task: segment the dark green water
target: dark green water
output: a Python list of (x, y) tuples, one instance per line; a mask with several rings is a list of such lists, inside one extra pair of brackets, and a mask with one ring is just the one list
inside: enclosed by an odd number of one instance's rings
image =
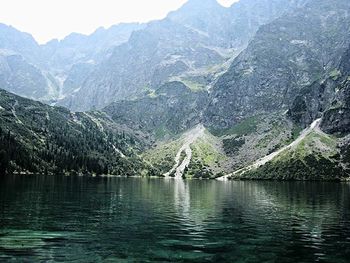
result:
[(116, 178), (43, 177), (37, 176), (10, 176), (0, 178), (0, 261), (39, 262), (238, 262), (350, 262), (350, 184), (319, 183), (233, 182), (164, 180), (160, 179)]

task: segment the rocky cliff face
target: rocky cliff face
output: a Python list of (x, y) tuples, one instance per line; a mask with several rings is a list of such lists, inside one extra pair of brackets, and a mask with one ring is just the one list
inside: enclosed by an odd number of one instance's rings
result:
[(97, 63), (109, 56), (110, 49), (123, 43), (127, 42), (132, 32), (143, 28), (145, 25), (134, 23), (124, 24), (115, 25), (107, 29), (103, 28), (100, 28), (90, 35), (86, 35), (75, 33), (69, 35), (61, 41), (53, 40), (44, 45), (41, 46), (41, 52), (46, 59), (46, 68), (57, 71), (69, 71), (72, 66), (78, 63), (92, 62)]
[(271, 23), (261, 27), (247, 49), (236, 58), (227, 72), (218, 80), (212, 95), (212, 101), (206, 112), (208, 125), (216, 127), (229, 127), (247, 117), (259, 113), (287, 109), (291, 106), (299, 91), (328, 74), (338, 65), (339, 59), (348, 46), (349, 42), (350, 3), (344, 0), (328, 1), (323, 0), (319, 1), (310, 1), (302, 8), (298, 9), (275, 20)]
[(44, 100), (48, 99), (52, 96), (56, 96), (58, 93), (58, 89), (55, 83), (55, 80), (51, 77), (49, 73), (45, 73), (35, 66), (27, 62), (24, 57), (15, 53), (6, 51), (8, 52), (0, 52), (0, 86), (5, 89), (25, 97)]
[(350, 122), (349, 117), (349, 107), (350, 103), (349, 98), (350, 92), (349, 94), (350, 56), (350, 52), (348, 48), (341, 57), (339, 64), (331, 71), (326, 75), (324, 79), (316, 81), (313, 84), (302, 89), (295, 99), (291, 107), (288, 112), (289, 117), (296, 123), (306, 128), (312, 121), (318, 117), (323, 119), (321, 127), (325, 131), (329, 133), (334, 133), (345, 134), (350, 131), (349, 126)]
[(44, 65), (44, 60), (42, 55), (40, 46), (36, 42), (31, 35), (21, 32), (10, 26), (0, 24), (0, 82), (1, 88), (5, 89), (25, 97), (41, 100), (47, 100), (49, 97), (58, 95), (57, 87), (55, 81), (47, 71), (41, 69)]
[[(193, 81), (188, 75), (207, 76), (219, 65), (224, 63), (245, 47), (260, 25), (266, 23), (279, 16), (295, 4), (289, 0), (276, 1), (264, 1), (265, 4), (259, 4), (257, 0), (244, 0), (230, 8), (224, 8), (214, 0), (199, 1), (191, 0), (180, 9), (170, 14), (166, 19), (149, 23), (144, 29), (134, 32), (127, 43), (115, 48), (110, 58), (102, 62), (96, 69), (92, 75), (87, 78), (79, 92), (63, 100), (59, 105), (72, 106), (74, 110), (84, 110), (92, 108), (100, 108), (107, 105), (111, 102), (140, 95), (147, 88), (155, 88), (170, 80)], [(251, 12), (245, 12), (248, 8)], [(195, 78), (195, 85), (198, 84)]]
[(338, 70), (333, 71), (333, 76), (331, 76), (337, 84), (334, 87), (334, 95), (328, 106), (325, 111), (323, 116), (322, 129), (329, 133), (348, 134), (350, 131), (350, 47), (345, 53), (341, 62)]
[[(31, 36), (4, 25), (0, 26), (0, 48), (12, 51), (22, 56), (26, 62), (32, 65), (42, 72), (44, 79), (50, 73), (45, 89), (40, 86), (40, 91), (37, 95), (30, 92), (17, 93), (23, 96), (30, 94), (32, 98), (53, 102), (59, 100), (58, 104), (68, 107), (74, 110), (85, 110), (104, 107), (112, 102), (137, 97), (149, 88), (156, 89), (163, 84), (169, 81), (181, 81), (192, 88), (209, 89), (215, 81), (227, 68), (231, 61), (239, 52), (245, 48), (260, 26), (267, 23), (280, 16), (287, 11), (293, 10), (307, 0), (241, 0), (230, 8), (226, 8), (218, 4), (216, 0), (190, 0), (182, 8), (169, 14), (167, 18), (161, 21), (155, 21), (144, 25), (136, 24), (120, 24), (107, 29), (101, 28), (89, 36), (73, 33), (61, 41), (54, 40), (40, 47)], [(6, 86), (2, 87), (16, 93), (19, 90)], [(31, 80), (27, 79), (30, 86)]]
[(89, 75), (91, 69), (102, 60), (110, 56), (112, 48), (127, 41), (133, 31), (144, 27), (140, 24), (122, 24), (114, 26), (108, 29), (101, 28), (89, 36), (74, 33), (68, 36), (62, 41), (54, 40), (44, 45), (39, 45), (30, 34), (21, 32), (10, 26), (0, 24), (0, 49), (1, 65), (0, 72), (2, 88), (22, 96), (48, 102), (54, 101), (74, 92), (81, 87), (82, 84)]
[(207, 104), (208, 98), (208, 93), (204, 91), (193, 92), (186, 86), (180, 82), (171, 82), (166, 84), (154, 91), (149, 91), (145, 97), (129, 101), (122, 101), (116, 102), (103, 109), (114, 121), (154, 135), (156, 139), (162, 139), (170, 135), (175, 135), (185, 131), (200, 123), (202, 118), (202, 112)]
[(3, 50), (11, 51), (14, 53), (22, 55), (29, 63), (38, 64), (42, 63), (42, 58), (41, 51), (40, 47), (31, 35), (27, 33), (21, 32), (14, 28), (0, 23), (0, 49)]

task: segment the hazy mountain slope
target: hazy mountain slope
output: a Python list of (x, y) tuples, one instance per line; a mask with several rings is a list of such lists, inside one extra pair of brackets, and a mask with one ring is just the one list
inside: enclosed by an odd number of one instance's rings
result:
[[(210, 75), (217, 65), (221, 65), (245, 47), (260, 25), (272, 20), (295, 6), (294, 1), (284, 0), (271, 2), (267, 0), (265, 5), (256, 4), (261, 0), (241, 0), (243, 4), (239, 3), (230, 8), (224, 8), (214, 0), (197, 1), (199, 0), (191, 0), (180, 9), (172, 13), (164, 20), (151, 22), (142, 30), (137, 31), (132, 34), (128, 42), (114, 49), (113, 53), (110, 58), (102, 62), (91, 75), (87, 78), (79, 92), (59, 102), (60, 105), (67, 106), (75, 110), (84, 110), (94, 108), (101, 108), (112, 102), (140, 95), (147, 88), (155, 88), (164, 83), (175, 78), (179, 80), (189, 78), (188, 73), (205, 76)], [(253, 20), (251, 12), (257, 15)], [(251, 13), (244, 12), (250, 7)]]
[(143, 28), (143, 25), (135, 23), (128, 24), (121, 24), (115, 25), (107, 29), (103, 28), (100, 28), (90, 35), (86, 35), (75, 33), (70, 34), (61, 41), (53, 40), (42, 46), (41, 47), (43, 55), (47, 60), (47, 67), (58, 71), (69, 70), (71, 66), (77, 63), (85, 63), (91, 61), (97, 62), (108, 56), (110, 49), (123, 43), (127, 42), (132, 32)]
[(0, 82), (1, 88), (25, 97), (41, 100), (45, 100), (58, 96), (58, 88), (56, 82), (49, 73), (48, 71), (43, 70), (44, 61), (40, 47), (31, 35), (20, 31), (10, 26), (0, 24)]
[(8, 51), (9, 52), (0, 52), (0, 85), (5, 89), (12, 92), (29, 98), (45, 100), (57, 96), (58, 92), (58, 88), (55, 82), (49, 73), (45, 73), (43, 72), (35, 66), (27, 62), (22, 56)]
[(92, 69), (95, 64), (109, 56), (112, 49), (122, 43), (127, 41), (133, 31), (144, 27), (140, 24), (122, 24), (113, 26), (108, 29), (100, 28), (89, 36), (73, 33), (61, 41), (54, 40), (44, 45), (39, 45), (30, 34), (21, 32), (10, 26), (0, 24), (0, 54), (1, 60), (0, 75), (2, 88), (19, 95), (43, 101), (53, 101), (72, 93), (81, 86), (83, 81), (87, 78), (90, 72), (87, 68)]
[[(25, 82), (24, 88), (14, 88), (12, 83), (3, 82), (3, 88), (20, 95), (51, 103), (60, 100), (59, 104), (75, 110), (82, 110), (105, 107), (112, 102), (141, 95), (145, 88), (156, 88), (168, 81), (182, 81), (188, 86), (209, 89), (215, 81), (227, 68), (230, 62), (245, 46), (261, 25), (298, 6), (297, 1), (287, 0), (274, 1), (242, 0), (229, 8), (225, 8), (213, 0), (190, 0), (182, 8), (169, 14), (166, 19), (145, 24), (119, 24), (106, 29), (100, 28), (89, 36), (73, 33), (61, 41), (53, 40), (44, 45), (38, 45), (31, 35), (19, 31), (9, 26), (0, 24), (0, 49), (4, 52), (20, 55), (24, 58), (21, 63), (21, 75), (7, 71), (2, 74), (7, 79), (14, 79), (14, 83)], [(33, 83), (33, 66), (37, 74), (38, 83)], [(29, 66), (23, 67), (24, 62)]]
[(40, 47), (31, 35), (27, 33), (21, 32), (11, 26), (9, 26), (0, 23), (0, 49), (14, 52), (23, 56), (28, 62), (36, 64), (40, 64), (42, 61), (41, 51)]
[(230, 8), (230, 12), (231, 22), (229, 26), (228, 36), (233, 46), (238, 46), (241, 44), (246, 45), (253, 38), (257, 31), (261, 26), (270, 22), (286, 13), (301, 7), (308, 1), (306, 0), (262, 0), (258, 1), (254, 0), (246, 0), (244, 1), (240, 1), (236, 3)]
[[(109, 120), (104, 114), (96, 113), (86, 113), (74, 114), (63, 108), (52, 107), (14, 95), (0, 89), (0, 171), (4, 172), (59, 173), (108, 174), (125, 175), (140, 175), (151, 171), (151, 167), (146, 167), (135, 153), (145, 145), (134, 135), (127, 129), (122, 128)], [(143, 172), (144, 168), (148, 170)]]
[(216, 127), (230, 127), (242, 119), (256, 114), (260, 112), (272, 112), (277, 110), (286, 109), (290, 106), (300, 90), (331, 72), (338, 63), (341, 56), (348, 46), (350, 39), (350, 14), (350, 2), (345, 0), (328, 1), (324, 0), (309, 1), (305, 7), (275, 20), (269, 24), (261, 27), (247, 49), (236, 58), (228, 71), (218, 81), (212, 95), (212, 101), (206, 112), (207, 124)]

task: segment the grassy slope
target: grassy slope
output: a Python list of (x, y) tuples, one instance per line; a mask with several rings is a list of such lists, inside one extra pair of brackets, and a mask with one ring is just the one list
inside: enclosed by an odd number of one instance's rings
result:
[(146, 151), (142, 154), (142, 158), (148, 163), (150, 164), (158, 170), (160, 174), (163, 174), (167, 172), (174, 166), (175, 162), (174, 160), (177, 152), (181, 146), (183, 142), (183, 138), (181, 136), (180, 138), (176, 138), (172, 140), (164, 142), (161, 142), (155, 147)]
[(216, 176), (225, 170), (225, 163), (228, 159), (224, 152), (222, 148), (222, 143), (220, 139), (214, 136), (210, 132), (206, 131), (203, 137), (199, 138), (191, 147), (193, 156), (190, 164), (186, 172), (186, 177), (192, 177), (196, 178), (200, 177), (205, 178), (211, 178)]
[[(197, 140), (191, 147), (192, 151), (192, 159), (188, 168), (185, 173), (186, 177), (192, 177), (213, 178), (245, 166), (281, 147), (287, 144), (298, 136), (300, 130), (295, 127), (280, 114), (269, 116), (262, 115), (249, 118), (229, 129), (222, 131), (211, 131), (207, 130), (204, 135)], [(183, 143), (184, 139), (183, 135), (160, 143), (154, 148), (147, 151), (143, 154), (143, 158), (163, 173), (167, 172), (173, 167), (175, 155)]]
[(265, 165), (253, 170), (240, 174), (235, 175), (233, 179), (267, 179), (290, 180), (338, 180), (347, 177), (339, 162), (339, 156), (338, 139), (319, 132), (313, 131), (299, 144), (294, 148), (286, 150)]

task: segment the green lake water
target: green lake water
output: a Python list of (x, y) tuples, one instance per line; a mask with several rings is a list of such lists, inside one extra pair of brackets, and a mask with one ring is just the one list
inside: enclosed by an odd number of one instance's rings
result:
[(187, 181), (169, 179), (109, 178), (21, 176), (0, 176), (0, 262), (294, 262), (350, 262), (350, 183), (266, 182), (226, 182), (197, 180)]

